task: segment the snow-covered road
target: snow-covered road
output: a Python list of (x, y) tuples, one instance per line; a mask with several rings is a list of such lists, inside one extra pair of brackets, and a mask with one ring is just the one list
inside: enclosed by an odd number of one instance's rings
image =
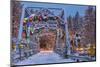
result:
[(55, 63), (68, 62), (76, 62), (70, 59), (63, 59), (56, 53), (52, 51), (41, 51), (41, 52), (37, 54), (32, 56), (27, 59), (17, 63), (14, 65), (21, 65), (34, 64), (42, 64), (51, 63)]

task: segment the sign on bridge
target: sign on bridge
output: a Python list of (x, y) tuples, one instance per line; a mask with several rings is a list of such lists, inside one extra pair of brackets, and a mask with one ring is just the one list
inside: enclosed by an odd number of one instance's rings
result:
[(48, 28), (53, 29), (57, 29), (57, 24), (35, 24), (35, 28)]

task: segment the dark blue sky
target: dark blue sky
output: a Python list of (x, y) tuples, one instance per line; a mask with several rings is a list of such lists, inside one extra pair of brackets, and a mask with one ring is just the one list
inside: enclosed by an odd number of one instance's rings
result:
[(85, 10), (86, 10), (88, 6), (83, 6), (77, 5), (73, 5), (65, 4), (67, 5), (63, 4), (58, 4), (50, 3), (52, 4), (48, 3), (39, 3), (35, 2), (37, 3), (33, 2), (23, 2), (21, 3), (27, 6), (25, 7), (39, 7), (52, 8), (60, 8), (65, 9), (65, 13), (67, 13), (64, 15), (69, 16), (70, 15), (74, 16), (76, 14), (77, 10), (81, 16), (84, 16), (85, 12)]

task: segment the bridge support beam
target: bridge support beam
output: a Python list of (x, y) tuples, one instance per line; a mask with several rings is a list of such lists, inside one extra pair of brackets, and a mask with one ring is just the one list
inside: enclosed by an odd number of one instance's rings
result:
[(21, 16), (19, 29), (18, 38), (18, 43), (21, 41), (22, 37), (23, 27), (23, 23), (25, 11), (26, 6), (24, 5), (23, 4)]
[(68, 56), (69, 54), (70, 56), (71, 52), (70, 40), (68, 28), (67, 18), (66, 14), (67, 15), (65, 11), (65, 8), (64, 10), (64, 20), (65, 26), (66, 38), (66, 44), (65, 53), (66, 51)]

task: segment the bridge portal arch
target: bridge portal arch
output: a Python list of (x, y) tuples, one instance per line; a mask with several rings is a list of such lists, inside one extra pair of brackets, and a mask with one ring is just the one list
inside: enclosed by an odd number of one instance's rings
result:
[[(62, 31), (59, 29), (64, 29), (59, 25), (63, 25), (65, 29), (66, 30), (62, 30), (65, 31), (65, 43), (66, 41), (65, 46), (68, 46), (64, 48), (67, 48), (65, 49), (66, 51), (65, 50), (66, 54), (70, 54), (70, 42), (68, 28), (67, 23), (65, 10), (64, 9), (60, 8), (62, 9), (58, 8), (60, 9), (56, 8), (51, 8), (53, 9), (49, 8), (45, 8), (51, 10), (55, 10), (62, 11), (63, 10), (64, 14), (64, 19), (60, 18), (62, 17), (56, 17), (60, 19), (57, 20), (53, 20), (53, 22), (57, 22), (54, 24), (50, 24), (49, 22), (51, 22), (51, 21), (46, 21), (45, 22), (43, 20), (43, 24), (42, 21), (40, 24), (39, 22), (35, 24), (34, 28), (36, 29), (37, 27), (38, 29), (42, 27), (48, 28), (51, 29), (49, 28), (54, 29), (58, 32), (55, 33), (57, 34), (56, 37), (56, 45), (59, 50), (59, 46), (57, 46), (60, 42), (59, 43), (60, 39), (59, 41), (60, 36), (58, 35), (62, 35)], [(24, 5), (22, 9), (22, 12), (20, 22), (19, 31), (20, 29), (18, 36), (18, 42), (19, 44), (21, 39), (22, 40), (23, 24), (24, 24), (23, 21), (25, 17), (25, 15), (26, 11), (28, 15), (31, 16), (32, 14), (31, 15), (31, 10), (27, 10), (29, 9), (29, 6)], [(29, 26), (27, 30), (28, 31), (29, 31), (27, 34), (30, 35), (30, 26)], [(32, 7), (30, 8), (34, 9), (34, 7)], [(41, 8), (37, 7), (35, 8), (39, 8), (39, 9)], [(48, 23), (44, 23), (46, 22)], [(41, 45), (40, 47), (42, 47)], [(43, 7), (43, 9), (44, 9), (44, 8)], [(53, 15), (53, 14), (52, 13), (52, 15)], [(63, 23), (62, 24), (62, 22), (63, 22)], [(36, 26), (36, 27), (35, 28), (35, 26)], [(28, 42), (29, 44), (29, 41)], [(29, 30), (28, 30), (28, 29), (29, 29)]]

